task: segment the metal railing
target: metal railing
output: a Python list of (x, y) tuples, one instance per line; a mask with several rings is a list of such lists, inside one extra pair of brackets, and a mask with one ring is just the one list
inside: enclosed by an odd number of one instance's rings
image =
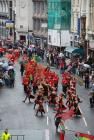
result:
[(23, 138), (21, 140), (25, 140), (25, 135), (11, 135), (11, 140), (14, 140), (15, 137), (15, 140), (20, 140), (20, 138)]

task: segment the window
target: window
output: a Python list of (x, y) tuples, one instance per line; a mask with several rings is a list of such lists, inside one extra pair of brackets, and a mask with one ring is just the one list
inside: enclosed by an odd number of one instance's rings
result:
[(34, 2), (33, 9), (34, 9), (34, 13), (36, 13), (36, 2)]
[(48, 5), (48, 9), (51, 10), (52, 8), (52, 2), (49, 2)]
[(54, 9), (57, 10), (58, 10), (58, 3), (55, 2), (54, 5)]
[(20, 25), (21, 30), (23, 27), (23, 25)]
[(9, 1), (9, 7), (12, 8), (12, 1)]
[(6, 5), (4, 1), (3, 6), (3, 11), (5, 14), (6, 10)]
[(77, 5), (78, 4), (79, 6), (79, 0), (78, 1)]
[(8, 13), (8, 3), (6, 1), (6, 13)]
[(44, 11), (44, 2), (39, 3), (41, 4), (40, 10), (41, 8), (41, 13), (45, 12)]
[(45, 1), (44, 5), (44, 9), (46, 12), (47, 14), (47, 3)]
[(72, 0), (72, 4), (75, 5), (75, 0)]
[(0, 1), (0, 12), (2, 12), (2, 3)]

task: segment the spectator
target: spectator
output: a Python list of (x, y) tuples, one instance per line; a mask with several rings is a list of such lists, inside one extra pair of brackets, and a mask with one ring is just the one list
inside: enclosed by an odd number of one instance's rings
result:
[(85, 88), (89, 88), (89, 84), (90, 82), (89, 78), (89, 74), (87, 73), (86, 72), (85, 79)]

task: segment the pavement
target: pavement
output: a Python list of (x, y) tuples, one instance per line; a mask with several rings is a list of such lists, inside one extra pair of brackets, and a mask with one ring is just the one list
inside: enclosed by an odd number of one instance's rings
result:
[[(23, 87), (21, 83), (21, 78), (19, 64), (15, 64), (16, 77), (15, 86), (14, 88), (9, 88), (5, 87), (1, 89), (0, 90), (0, 119), (1, 117), (2, 121), (0, 121), (0, 132), (1, 132), (6, 128), (8, 128), (10, 133), (13, 135), (25, 135), (25, 139), (23, 140), (59, 140), (59, 135), (56, 133), (55, 129), (54, 120), (54, 116), (55, 114), (52, 108), (48, 107), (48, 104), (46, 103), (44, 104), (46, 112), (47, 113), (43, 116), (45, 117), (36, 117), (35, 115), (36, 111), (33, 108), (33, 100), (31, 104), (27, 103), (29, 102), (23, 103), (22, 101), (25, 97), (23, 90)], [(89, 98), (88, 96), (89, 90), (84, 89), (84, 86), (79, 86), (77, 83), (77, 92), (83, 102), (81, 103), (80, 104), (80, 108), (82, 113), (82, 117), (77, 119), (78, 118), (73, 118), (66, 121), (65, 123), (66, 131), (65, 140), (73, 140), (74, 138), (75, 131), (77, 132), (81, 132), (90, 134), (94, 135), (94, 109), (91, 109), (89, 103)], [(53, 68), (51, 69), (53, 70), (59, 74), (60, 77), (59, 71)], [(59, 91), (61, 91), (61, 86), (59, 82)], [(22, 140), (22, 136), (21, 138), (20, 136), (18, 140)], [(11, 140), (15, 140), (17, 139), (13, 137), (13, 139)]]

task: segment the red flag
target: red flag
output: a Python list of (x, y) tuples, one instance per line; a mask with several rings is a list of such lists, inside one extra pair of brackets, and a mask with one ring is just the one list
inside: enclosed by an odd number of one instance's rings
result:
[(69, 111), (63, 113), (58, 115), (58, 116), (62, 117), (63, 120), (66, 120), (71, 118), (72, 116), (73, 118), (74, 112), (73, 110), (69, 110)]

